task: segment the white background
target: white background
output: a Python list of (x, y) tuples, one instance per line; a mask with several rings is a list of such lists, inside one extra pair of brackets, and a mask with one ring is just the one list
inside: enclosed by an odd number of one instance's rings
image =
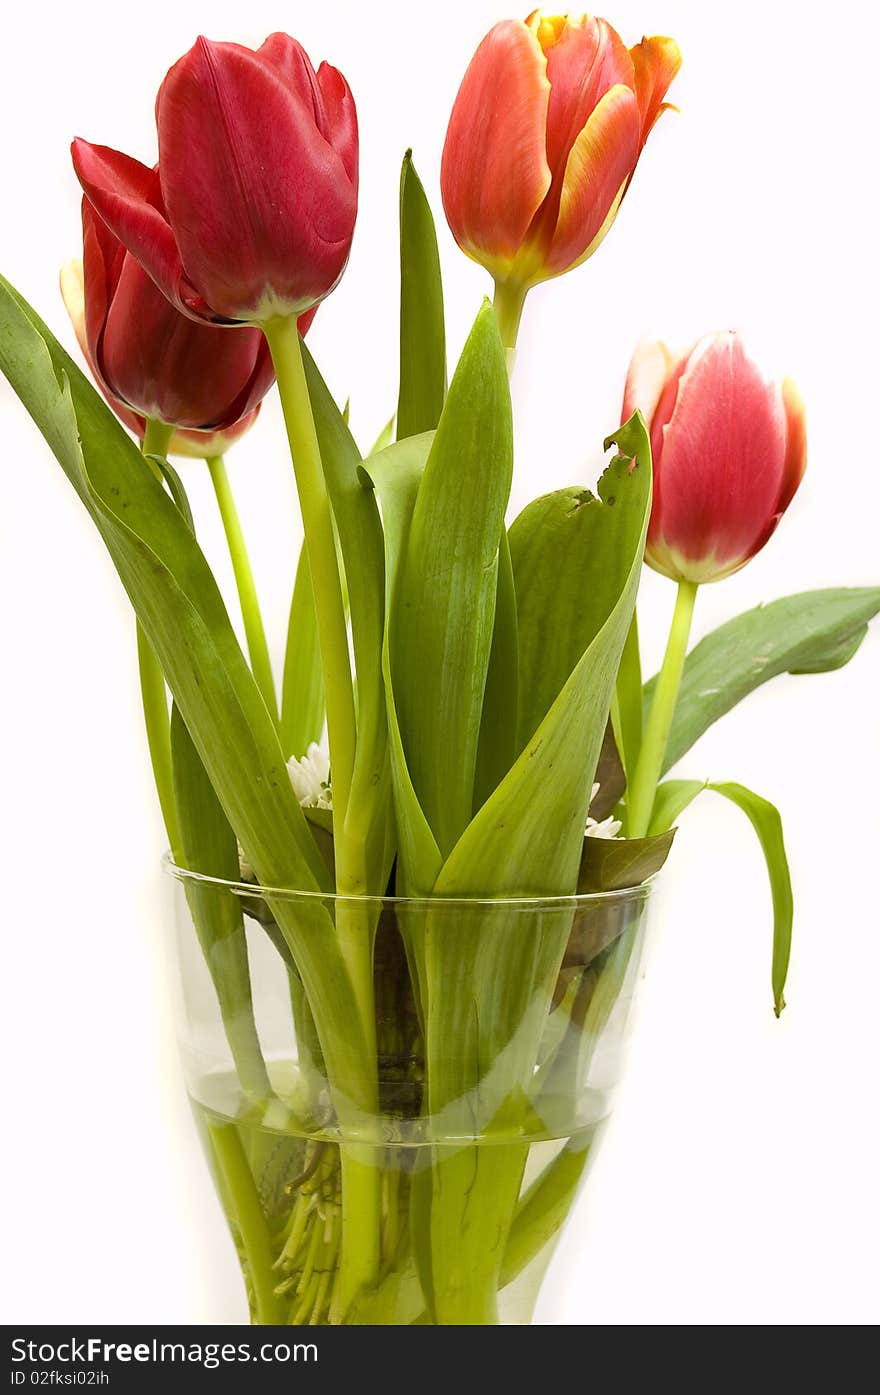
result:
[[(653, 918), (653, 948), (628, 1080), (602, 1155), (547, 1285), (538, 1320), (582, 1324), (850, 1324), (877, 1318), (878, 1168), (876, 996), (880, 979), (877, 897), (880, 635), (872, 634), (850, 667), (831, 676), (777, 679), (709, 733), (685, 760), (683, 773), (743, 781), (777, 802), (784, 817), (798, 907), (787, 1011), (778, 1024), (769, 1009), (770, 911), (762, 860), (743, 815), (708, 795), (686, 816)], [(133, 624), (124, 597), (89, 521), (18, 403), (0, 383), (3, 855), (3, 1311), (5, 1321), (135, 1322), (244, 1320), (242, 1288), (196, 1142), (178, 1076), (162, 954), (161, 832), (138, 710)], [(850, 2), (825, 5), (618, 0), (609, 16), (629, 43), (658, 30), (678, 37), (685, 63), (672, 95), (682, 109), (657, 127), (616, 225), (593, 262), (530, 296), (516, 371), (517, 503), (552, 486), (596, 479), (602, 437), (616, 422), (627, 357), (644, 331), (684, 344), (711, 327), (743, 326), (769, 366), (792, 373), (809, 405), (810, 463), (805, 483), (770, 547), (740, 575), (699, 595), (696, 635), (755, 603), (811, 586), (880, 583), (876, 336), (875, 97), (866, 76), (880, 40), (876, 11)], [(200, 32), (253, 44), (281, 26), (346, 72), (359, 104), (363, 195), (350, 271), (317, 318), (310, 345), (366, 446), (391, 412), (396, 394), (396, 210), (399, 158), (410, 143), (438, 217), (452, 351), (456, 353), (488, 282), (457, 250), (439, 214), (438, 167), (448, 109), (474, 45), (504, 7), (475, 0), (411, 3), (153, 3), (144, 11), (107, 3), (10, 6), (3, 26), (1, 267), (73, 348), (57, 289), (57, 265), (78, 250), (78, 192), (66, 151), (73, 133), (153, 160), (152, 96), (164, 71)], [(298, 540), (292, 480), (275, 400), (229, 462), (279, 659)], [(184, 467), (204, 547), (225, 584), (229, 572), (204, 468)], [(648, 671), (656, 667), (673, 598), (670, 583), (647, 573), (641, 603)]]

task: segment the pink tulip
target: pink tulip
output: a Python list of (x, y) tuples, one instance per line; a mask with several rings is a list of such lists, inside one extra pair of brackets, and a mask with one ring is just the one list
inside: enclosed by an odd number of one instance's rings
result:
[(537, 10), (525, 21), (502, 21), (492, 29), (479, 46), (464, 77), (451, 114), (442, 160), (441, 185), (445, 212), (455, 238), (465, 252), (488, 269), (496, 280), (526, 287), (574, 268), (594, 252), (612, 223), (650, 131), (665, 107), (664, 96), (681, 63), (679, 51), (673, 39), (652, 37), (629, 50), (607, 21), (589, 16), (544, 16)]
[(349, 255), (357, 208), (358, 133), (354, 102), (344, 77), (324, 62), (316, 73), (302, 47), (286, 34), (274, 34), (255, 52), (235, 44), (210, 42), (202, 38), (171, 68), (159, 91), (156, 107), (159, 149), (158, 172), (115, 150), (75, 140), (72, 149), (74, 167), (95, 210), (170, 301), (191, 318), (220, 323), (257, 323), (303, 313), (328, 295), (341, 276)]
[(668, 577), (700, 584), (720, 579), (740, 569), (770, 538), (798, 488), (806, 467), (806, 430), (803, 404), (790, 378), (779, 384), (765, 377), (735, 331), (708, 334), (683, 356), (673, 355), (662, 342), (645, 342), (638, 347), (629, 368), (624, 397), (623, 420), (639, 407), (649, 427), (653, 454), (654, 492), (646, 555), (647, 564)]

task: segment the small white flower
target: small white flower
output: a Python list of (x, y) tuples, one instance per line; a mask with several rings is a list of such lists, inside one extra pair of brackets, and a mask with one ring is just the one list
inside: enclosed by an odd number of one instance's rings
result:
[(600, 822), (588, 817), (585, 836), (595, 838), (612, 839), (617, 837), (622, 827), (622, 822), (609, 816)]
[(288, 762), (287, 766), (294, 792), (301, 806), (332, 810), (332, 791), (330, 781), (330, 764), (328, 752), (316, 743), (312, 742), (302, 759), (293, 758)]
[[(622, 825), (620, 821), (610, 816), (600, 821), (588, 816), (585, 832), (586, 837), (609, 839), (616, 838), (620, 832)], [(592, 804), (598, 794), (600, 787), (599, 783), (593, 783), (590, 802)]]

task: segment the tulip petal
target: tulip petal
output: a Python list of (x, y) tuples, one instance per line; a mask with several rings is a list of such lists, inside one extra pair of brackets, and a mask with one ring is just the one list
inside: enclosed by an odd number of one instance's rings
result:
[(639, 134), (639, 109), (632, 89), (618, 83), (602, 97), (575, 142), (567, 161), (557, 221), (546, 259), (549, 275), (558, 274), (576, 265), (593, 252), (610, 224), (637, 155)]
[(674, 560), (675, 573), (696, 581), (715, 580), (738, 569), (762, 546), (780, 517), (786, 452), (785, 416), (779, 387), (767, 381), (746, 354), (738, 334), (709, 335), (694, 348), (679, 379), (674, 408), (662, 432), (662, 443), (657, 455), (657, 489), (649, 532), (649, 550)]
[(561, 182), (573, 147), (600, 100), (613, 86), (621, 85), (634, 88), (634, 72), (632, 58), (616, 31), (604, 20), (585, 15), (578, 19), (568, 16), (555, 33), (552, 43), (545, 40), (544, 48), (547, 60), (547, 75), (551, 85), (547, 122), (546, 151), (553, 179)]
[(173, 233), (164, 215), (158, 174), (136, 160), (112, 149), (77, 139), (72, 143), (72, 155), (75, 171), (90, 203), (115, 236), (137, 259), (162, 292), (181, 309), (191, 312), (194, 305), (184, 305), (184, 297), (189, 288), (183, 283), (183, 268)]
[(441, 186), (444, 209), (453, 234), (463, 250), (501, 277), (506, 275), (536, 213), (550, 188), (551, 177), (545, 151), (546, 122), (550, 89), (542, 47), (524, 23), (507, 20), (495, 25), (479, 46), (465, 74), (451, 113), (442, 157)]
[(84, 196), (82, 203), (84, 324), (87, 355), (94, 371), (98, 373), (96, 366), (100, 355), (100, 342), (107, 315), (126, 255), (126, 249), (95, 210), (88, 198)]
[(314, 111), (265, 59), (240, 46), (201, 40), (167, 74), (156, 100), (162, 192), (186, 272), (216, 314), (231, 320), (254, 321), (301, 312), (328, 294), (342, 273), (348, 257), (358, 201), (340, 159), (315, 124)]
[(267, 38), (254, 55), (269, 65), (289, 88), (312, 110), (315, 121), (324, 134), (323, 119), (324, 115), (323, 100), (317, 81), (315, 70), (303, 46), (296, 40), (284, 32), (275, 32)]
[[(671, 418), (675, 408), (680, 380), (687, 369), (690, 361), (698, 346), (694, 346), (671, 362), (649, 423), (653, 459), (656, 465), (659, 460), (664, 436), (664, 429)], [(712, 336), (707, 336), (705, 341), (700, 341), (701, 344), (710, 342)], [(655, 472), (655, 490), (660, 487)]]
[(786, 447), (783, 488), (779, 507), (781, 513), (788, 507), (805, 473), (807, 461), (806, 419), (804, 404), (796, 385), (789, 377), (782, 381), (782, 394), (786, 423)]
[(355, 103), (346, 80), (338, 70), (325, 62), (321, 63), (316, 73), (303, 47), (289, 35), (280, 32), (270, 35), (257, 52), (257, 57), (267, 62), (313, 111), (315, 121), (321, 133), (340, 157), (347, 175), (356, 189), (358, 181), (358, 132)]
[[(265, 368), (266, 351), (264, 337), (258, 329), (249, 327), (226, 328), (192, 321), (162, 296), (135, 258), (126, 254), (109, 308), (98, 348), (92, 351), (101, 375), (113, 394), (140, 413), (186, 429), (209, 430), (228, 426), (252, 407), (274, 381)], [(251, 396), (257, 377), (260, 396)]]
[(667, 346), (662, 341), (645, 338), (638, 344), (629, 366), (625, 386), (621, 422), (625, 423), (636, 409), (640, 410), (650, 430), (651, 424), (668, 376), (675, 360)]
[(635, 88), (641, 115), (640, 152), (653, 126), (664, 110), (670, 109), (670, 104), (663, 102), (666, 92), (681, 66), (681, 53), (674, 39), (662, 36), (645, 38), (630, 50), (635, 76)]
[[(266, 340), (261, 331), (254, 331), (261, 336), (256, 348), (253, 369), (244, 388), (238, 397), (234, 399), (225, 415), (224, 421), (228, 423), (249, 415), (260, 403), (275, 381), (274, 367)], [(250, 333), (250, 330), (240, 330), (236, 333)]]
[(323, 99), (326, 125), (325, 134), (342, 161), (343, 166), (354, 188), (358, 188), (358, 158), (359, 142), (356, 109), (352, 94), (345, 78), (338, 69), (322, 61), (317, 73), (317, 83)]
[[(179, 457), (204, 460), (214, 456), (223, 455), (254, 425), (260, 410), (258, 405), (246, 416), (238, 420), (231, 426), (222, 430), (210, 432), (191, 430), (176, 430), (173, 435), (169, 444), (168, 453)], [(142, 437), (144, 433), (142, 424), (139, 433)]]
[(87, 344), (85, 326), (85, 301), (83, 260), (71, 259), (62, 266), (60, 277), (60, 288), (63, 302), (72, 324), (79, 347), (88, 366), (111, 408), (127, 428), (142, 439), (144, 434), (144, 420), (110, 394), (97, 373)]
[(89, 358), (85, 329), (85, 304), (83, 263), (81, 259), (71, 259), (62, 266), (59, 279), (62, 299), (72, 325), (80, 349), (88, 362)]

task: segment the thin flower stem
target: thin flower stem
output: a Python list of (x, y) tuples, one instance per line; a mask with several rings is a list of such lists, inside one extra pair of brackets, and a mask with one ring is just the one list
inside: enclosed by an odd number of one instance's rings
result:
[(524, 304), (528, 288), (517, 283), (496, 281), (493, 303), (502, 343), (508, 355), (508, 372), (512, 370), (514, 352)]
[[(139, 672), (143, 711), (148, 744), (157, 792), (163, 819), (174, 861), (180, 861), (181, 847), (173, 784), (168, 701), (164, 674), (146, 635), (138, 621), (137, 626), (137, 643)], [(143, 455), (165, 456), (174, 429), (157, 420), (148, 419), (143, 444)]]
[(278, 704), (270, 657), (252, 569), (247, 550), (244, 535), (223, 457), (214, 456), (206, 459), (228, 544), (254, 677), (274, 722), (278, 723)]
[[(272, 355), (298, 490), (318, 625), (330, 751), (337, 886), (351, 886), (357, 854), (346, 835), (345, 818), (350, 796), (356, 745), (356, 719), (346, 617), (333, 522), (295, 318), (265, 322), (263, 329)], [(379, 1272), (381, 1204), (380, 1175), (371, 1152), (345, 1140), (345, 1121), (340, 1146), (343, 1228), (338, 1277), (333, 1292), (331, 1321), (341, 1322), (360, 1290), (375, 1285)], [(340, 912), (337, 929), (366, 1037), (367, 1049), (358, 1086), (369, 1114), (376, 1111), (375, 1013), (372, 977), (372, 939), (357, 907), (353, 916)], [(345, 1032), (344, 1023), (333, 1026)]]
[(295, 317), (266, 321), (263, 328), (273, 360), (297, 484), (317, 613), (324, 683), (333, 790), (334, 829), (341, 832), (347, 808), (353, 771), (356, 739), (355, 712), (346, 620), (331, 513)]
[(217, 1173), (221, 1194), (227, 1202), (243, 1253), (251, 1283), (254, 1321), (260, 1325), (283, 1324), (285, 1313), (284, 1300), (275, 1292), (277, 1279), (273, 1267), (274, 1254), (272, 1241), (257, 1190), (238, 1131), (234, 1123), (220, 1125), (208, 1122), (207, 1135)]
[(620, 662), (612, 708), (613, 729), (621, 761), (627, 780), (631, 780), (636, 770), (643, 736), (643, 711), (641, 666), (637, 614), (634, 610)]
[(628, 794), (627, 835), (634, 838), (644, 837), (648, 829), (683, 672), (698, 585), (685, 580), (680, 580), (666, 651), (646, 724), (640, 753)]

